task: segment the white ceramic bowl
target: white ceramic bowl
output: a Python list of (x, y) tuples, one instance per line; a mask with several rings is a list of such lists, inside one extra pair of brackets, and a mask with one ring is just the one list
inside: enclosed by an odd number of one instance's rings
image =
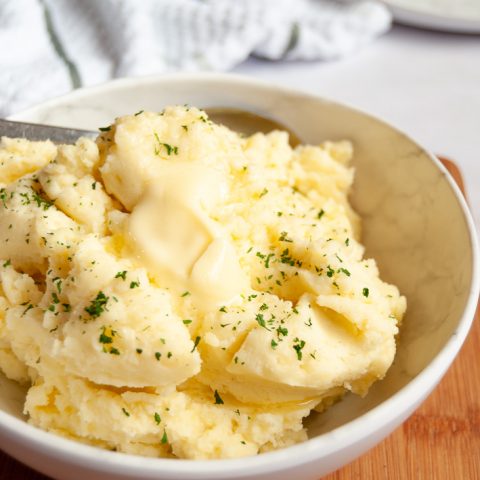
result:
[(230, 460), (198, 461), (146, 458), (105, 451), (64, 439), (28, 425), (22, 415), (24, 390), (0, 375), (0, 444), (6, 452), (43, 473), (62, 480), (153, 479), (315, 479), (347, 463), (379, 442), (412, 413), (438, 383), (458, 352), (467, 334), (473, 318), (479, 291), (478, 252), (473, 223), (461, 193), (438, 160), (402, 133), (379, 120), (351, 108), (319, 98), (234, 76), (216, 75), (179, 75), (115, 81), (98, 87), (80, 90), (11, 117), (15, 119), (92, 129), (110, 123), (115, 116), (144, 109), (159, 110), (168, 104), (190, 104), (202, 107), (222, 106), (239, 107), (272, 117), (293, 129), (305, 142), (316, 143), (325, 140), (351, 139), (354, 144), (357, 175), (351, 202), (364, 219), (364, 240), (368, 255), (376, 257), (383, 278), (398, 285), (408, 299), (408, 312), (401, 330), (396, 360), (385, 379), (375, 385), (365, 399), (349, 396), (322, 415), (312, 415), (307, 421), (310, 440), (302, 444), (254, 457)]

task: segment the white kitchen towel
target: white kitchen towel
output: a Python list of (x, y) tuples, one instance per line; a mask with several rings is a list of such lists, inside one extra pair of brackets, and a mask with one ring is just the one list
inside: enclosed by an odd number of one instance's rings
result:
[(375, 1), (329, 0), (0, 0), (0, 115), (4, 116), (51, 97), (65, 93), (74, 88), (100, 83), (116, 77), (136, 76), (175, 71), (227, 71), (253, 54), (271, 60), (330, 60), (350, 54), (388, 30), (392, 19), (385, 7)]

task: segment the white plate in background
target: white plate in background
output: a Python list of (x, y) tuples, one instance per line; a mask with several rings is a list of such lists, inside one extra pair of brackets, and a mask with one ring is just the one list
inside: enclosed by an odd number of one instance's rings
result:
[(445, 31), (461, 33), (473, 33), (480, 34), (480, 0), (384, 0), (384, 2), (390, 9), (396, 22), (408, 25), (424, 28)]

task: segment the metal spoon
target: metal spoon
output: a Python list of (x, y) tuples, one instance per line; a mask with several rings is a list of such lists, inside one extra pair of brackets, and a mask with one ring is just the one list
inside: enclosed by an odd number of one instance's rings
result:
[[(209, 117), (213, 122), (225, 125), (233, 130), (246, 135), (251, 135), (257, 132), (267, 133), (276, 130), (281, 130), (289, 132), (289, 140), (292, 147), (294, 147), (301, 143), (297, 135), (290, 129), (284, 125), (274, 120), (251, 112), (235, 108), (220, 107), (216, 108), (206, 108), (205, 110)], [(76, 129), (13, 121), (0, 119), (0, 136), (5, 136), (15, 138), (26, 138), (33, 141), (51, 140), (55, 143), (74, 143), (79, 137), (83, 136), (94, 138), (98, 136), (98, 132)]]

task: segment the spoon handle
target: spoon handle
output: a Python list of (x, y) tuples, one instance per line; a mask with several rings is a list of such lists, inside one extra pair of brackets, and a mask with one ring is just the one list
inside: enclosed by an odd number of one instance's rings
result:
[(0, 119), (0, 137), (5, 136), (13, 138), (25, 138), (32, 141), (39, 141), (50, 140), (55, 143), (75, 143), (78, 138), (82, 136), (94, 138), (99, 134), (97, 132), (61, 127), (51, 126)]

